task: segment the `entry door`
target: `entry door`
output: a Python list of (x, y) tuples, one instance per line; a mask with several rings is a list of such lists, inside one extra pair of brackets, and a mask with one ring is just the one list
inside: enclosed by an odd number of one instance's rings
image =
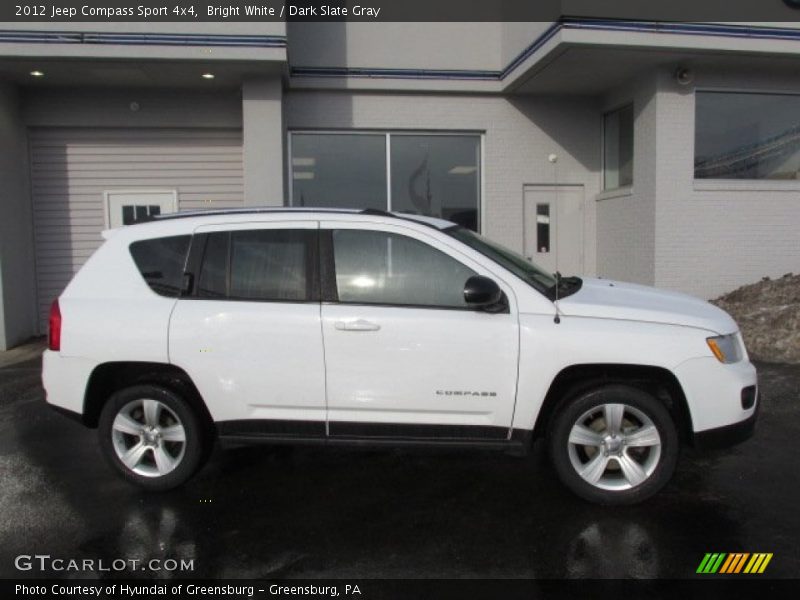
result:
[(130, 191), (105, 191), (106, 224), (110, 229), (134, 223), (159, 214), (171, 213), (177, 211), (177, 195), (175, 190), (150, 190)]
[(327, 384), (329, 436), (497, 439), (506, 439), (510, 430), (516, 391), (518, 340), (518, 322), (514, 297), (504, 282), (494, 278), (509, 297), (509, 311), (494, 314), (468, 309), (463, 299), (464, 284), (474, 273), (490, 276), (482, 267), (459, 254), (434, 248), (424, 236), (408, 229), (389, 225), (375, 225), (364, 231), (364, 224), (322, 223), (321, 240), (332, 247), (332, 259), (323, 271), (323, 287), (335, 287), (337, 302), (322, 302), (322, 318)]
[(540, 186), (525, 186), (524, 191), (524, 220), (525, 254), (528, 259), (550, 272), (560, 271), (564, 276), (584, 274), (584, 188), (580, 185), (542, 185)]

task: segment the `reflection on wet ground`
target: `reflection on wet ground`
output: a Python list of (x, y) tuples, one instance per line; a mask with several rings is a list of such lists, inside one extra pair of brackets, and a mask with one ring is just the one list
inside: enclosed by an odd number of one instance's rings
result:
[[(164, 494), (146, 494), (116, 478), (101, 457), (94, 433), (51, 411), (44, 403), (35, 359), (0, 370), (0, 577), (41, 576), (39, 572), (18, 573), (13, 564), (18, 554), (48, 554), (54, 557), (139, 560), (174, 558), (194, 561), (193, 577), (691, 577), (706, 551), (774, 552), (767, 576), (792, 577), (800, 573), (800, 513), (795, 509), (800, 498), (795, 449), (800, 431), (800, 367), (760, 364), (763, 404), (756, 438), (738, 447), (705, 455), (683, 454), (675, 479), (658, 497), (641, 506), (609, 509), (593, 506), (576, 499), (557, 483), (540, 446), (527, 458), (472, 452), (353, 451), (312, 448), (245, 448), (215, 453), (208, 465), (185, 488)], [(180, 573), (162, 572), (146, 576), (181, 577)]]

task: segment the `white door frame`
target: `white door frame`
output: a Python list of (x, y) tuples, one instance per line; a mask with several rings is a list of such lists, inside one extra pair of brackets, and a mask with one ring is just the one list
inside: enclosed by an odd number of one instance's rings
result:
[(111, 209), (110, 204), (110, 196), (126, 194), (134, 195), (138, 194), (145, 195), (151, 194), (172, 195), (172, 201), (171, 212), (177, 212), (177, 190), (165, 188), (125, 188), (121, 189), (109, 189), (103, 191), (104, 222), (106, 229), (110, 228)]

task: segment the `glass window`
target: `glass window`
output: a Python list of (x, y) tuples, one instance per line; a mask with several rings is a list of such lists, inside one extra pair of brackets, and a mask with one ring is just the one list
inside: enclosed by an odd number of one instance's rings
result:
[(543, 293), (549, 294), (556, 282), (555, 278), (538, 267), (519, 254), (468, 229), (455, 226), (445, 230), (447, 234), (494, 261)]
[(338, 230), (333, 232), (334, 255), (338, 293), (340, 302), (462, 308), (467, 308), (463, 295), (465, 283), (475, 272), (454, 259), (424, 243), (408, 237), (385, 232), (354, 230)]
[(792, 180), (800, 178), (800, 96), (790, 95), (754, 93), (696, 92), (694, 177), (698, 179), (714, 178), (719, 179), (785, 179)]
[(473, 230), (477, 230), (480, 182), (480, 136), (450, 135), (404, 135), (392, 134), (391, 139), (391, 171), (392, 209), (396, 211), (437, 217), (452, 221)]
[(604, 189), (614, 189), (633, 185), (633, 106), (630, 105), (604, 115)]
[(213, 233), (208, 236), (198, 283), (198, 296), (208, 298), (227, 298), (239, 300), (277, 301), (305, 301), (311, 298), (308, 270), (310, 244), (314, 233), (307, 231), (283, 230), (250, 230), (242, 231)]
[(130, 245), (130, 252), (137, 267), (142, 276), (153, 291), (163, 296), (176, 297), (180, 295), (183, 285), (183, 275), (191, 236), (185, 235), (137, 241)]
[(382, 134), (328, 134), (294, 133), (292, 137), (292, 150), (291, 165), (293, 206), (337, 208), (370, 208), (387, 210), (386, 161), (386, 136)]
[(536, 207), (537, 239), (537, 253), (550, 253), (550, 205), (545, 203), (538, 203)]
[(197, 295), (201, 297), (212, 298), (225, 298), (228, 294), (227, 289), (228, 283), (227, 281), (230, 235), (227, 231), (208, 235), (204, 252), (202, 266), (198, 280)]
[(160, 215), (161, 207), (157, 205), (122, 205), (122, 215), (123, 225), (127, 225), (146, 220), (152, 217)]
[[(312, 133), (294, 132), (291, 138), (291, 156), (292, 202), (293, 206), (390, 210), (443, 218), (477, 231), (479, 224), (480, 188), (480, 135), (380, 133)], [(386, 165), (389, 155), (391, 164), (388, 173)]]

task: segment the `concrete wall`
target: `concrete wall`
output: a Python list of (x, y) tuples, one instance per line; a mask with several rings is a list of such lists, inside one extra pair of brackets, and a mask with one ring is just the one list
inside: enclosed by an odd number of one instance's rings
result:
[(35, 333), (35, 293), (31, 204), (29, 200), (28, 180), (27, 147), (25, 131), (19, 115), (19, 100), (15, 89), (0, 82), (0, 350), (4, 350), (26, 339)]
[[(30, 89), (24, 94), (23, 114), (26, 125), (37, 127), (57, 126), (62, 127), (169, 127), (242, 128), (242, 111), (241, 94), (237, 89), (215, 93), (192, 90), (113, 89), (93, 88), (72, 89), (51, 88), (47, 89)], [(131, 103), (136, 103), (136, 110), (132, 110)]]
[(656, 153), (658, 161), (656, 219), (656, 284), (711, 298), (766, 276), (775, 277), (788, 272), (800, 273), (800, 181), (713, 181), (693, 179), (695, 120), (695, 90), (706, 88), (800, 93), (800, 85), (795, 72), (776, 69), (724, 70), (697, 67), (694, 87), (678, 86), (668, 72), (660, 74), (658, 91), (658, 137)]
[(501, 60), (504, 67), (516, 58), (544, 33), (554, 23), (550, 22), (504, 22), (502, 25)]
[(279, 43), (270, 47), (247, 45), (206, 45), (196, 41), (190, 44), (159, 44), (151, 40), (146, 43), (83, 43), (72, 40), (43, 43), (26, 41), (7, 41), (0, 45), (0, 57), (13, 59), (18, 57), (67, 59), (174, 60), (189, 60), (210, 63), (221, 61), (257, 61), (265, 64), (286, 62), (286, 49), (280, 38), (285, 38), (286, 28), (283, 22), (258, 23), (194, 22), (177, 23), (165, 22), (77, 22), (0, 22), (0, 31), (25, 31), (79, 33), (120, 34), (261, 35), (276, 37)]
[(243, 137), (245, 187), (245, 204), (253, 206), (263, 205), (272, 206), (280, 206), (284, 204), (284, 155), (282, 107), (283, 90), (280, 79), (257, 79), (244, 82), (242, 91)]
[(634, 82), (608, 95), (603, 102), (606, 111), (633, 101), (635, 116), (634, 147), (634, 181), (631, 189), (599, 194), (597, 202), (598, 275), (648, 284), (682, 291), (705, 298), (713, 298), (766, 276), (777, 277), (788, 272), (800, 273), (800, 181), (732, 180), (694, 180), (695, 90), (768, 91), (800, 94), (800, 84), (792, 73), (780, 68), (726, 68), (693, 66), (695, 77), (694, 85), (680, 86), (675, 82), (672, 68), (667, 67), (643, 74)]
[(325, 23), (291, 22), (287, 26), (291, 65), (297, 67), (387, 68), (493, 70), (501, 70), (501, 37), (502, 23), (439, 22), (435, 23), (358, 22)]
[[(550, 98), (407, 94), (403, 95), (338, 92), (290, 92), (285, 93), (285, 120), (288, 128), (407, 130), (448, 130), (484, 133), (483, 233), (519, 251), (523, 250), (523, 186), (527, 184), (583, 184), (586, 190), (587, 226), (586, 257), (587, 273), (595, 273), (594, 198), (599, 190), (599, 106), (592, 99)], [(547, 160), (552, 152), (560, 156), (556, 167)]]
[[(635, 82), (611, 93), (603, 101), (603, 113), (632, 103), (634, 107), (634, 152), (633, 185), (628, 188), (606, 191), (597, 196), (597, 271), (599, 276), (651, 285), (655, 284), (655, 248), (656, 162), (657, 118), (658, 110), (656, 90), (656, 80), (654, 76), (644, 76)], [(598, 128), (602, 128), (602, 114), (599, 118)]]

